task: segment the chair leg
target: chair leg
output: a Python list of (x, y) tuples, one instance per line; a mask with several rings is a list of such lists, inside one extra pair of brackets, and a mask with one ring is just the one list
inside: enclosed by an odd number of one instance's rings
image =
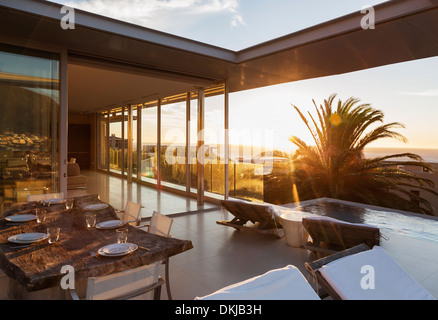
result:
[(168, 257), (165, 261), (165, 274), (166, 288), (169, 301), (170, 300), (172, 300), (172, 297), (170, 289), (170, 285), (169, 270), (169, 259)]
[[(163, 286), (159, 285), (158, 287), (154, 289), (154, 294), (153, 299), (156, 300), (160, 300), (161, 298), (161, 287)], [(160, 280), (163, 281), (163, 279), (160, 279), (159, 281), (160, 283)]]

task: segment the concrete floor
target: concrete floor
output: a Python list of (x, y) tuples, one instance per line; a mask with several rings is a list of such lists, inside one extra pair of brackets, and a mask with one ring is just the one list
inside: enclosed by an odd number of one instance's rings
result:
[[(206, 295), (223, 287), (264, 273), (270, 270), (292, 264), (299, 268), (305, 277), (308, 277), (303, 263), (316, 259), (312, 253), (303, 249), (288, 246), (284, 240), (271, 235), (263, 235), (245, 230), (237, 231), (232, 228), (216, 224), (217, 220), (227, 219), (226, 212), (214, 205), (206, 203), (204, 208), (197, 207), (196, 200), (187, 198), (167, 192), (161, 191), (134, 183), (130, 184), (119, 178), (91, 171), (83, 173), (89, 177), (87, 192), (101, 194), (101, 199), (121, 210), (128, 199), (143, 205), (142, 217), (149, 217), (155, 209), (164, 214), (180, 213), (190, 211), (195, 213), (176, 216), (172, 227), (172, 237), (191, 240), (195, 248), (170, 259), (170, 282), (174, 300), (191, 300), (198, 296)], [(411, 276), (419, 282), (433, 295), (438, 298), (438, 244), (411, 238), (398, 234), (385, 234), (390, 240), (382, 240), (381, 245)], [(167, 298), (166, 290), (162, 291), (162, 300)]]

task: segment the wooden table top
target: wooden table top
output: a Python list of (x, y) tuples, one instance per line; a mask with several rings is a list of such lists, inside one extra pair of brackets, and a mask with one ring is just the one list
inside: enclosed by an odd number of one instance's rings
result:
[[(129, 225), (125, 225), (128, 229), (128, 242), (137, 244), (139, 248), (130, 254), (120, 257), (107, 257), (97, 254), (99, 248), (116, 242), (116, 229), (105, 230), (93, 228), (87, 229), (85, 222), (85, 206), (91, 204), (102, 203), (95, 194), (76, 198), (73, 210), (66, 210), (63, 204), (52, 205), (46, 208), (48, 212), (46, 221), (41, 223), (33, 221), (18, 224), (9, 222), (3, 218), (0, 219), (0, 268), (10, 277), (16, 280), (28, 291), (34, 291), (57, 286), (64, 275), (60, 272), (63, 265), (71, 265), (75, 271), (75, 280), (81, 280), (90, 277), (97, 277), (138, 267), (160, 261), (193, 248), (192, 241), (158, 236)], [(49, 226), (56, 226), (61, 228), (59, 241), (50, 245), (46, 239), (24, 248), (13, 248), (20, 245), (8, 241), (8, 237), (21, 233), (40, 232), (44, 234)], [(42, 206), (38, 202), (16, 203), (9, 208), (8, 214), (31, 214), (34, 207)], [(113, 207), (109, 206), (97, 212), (97, 223), (105, 221), (118, 219)]]

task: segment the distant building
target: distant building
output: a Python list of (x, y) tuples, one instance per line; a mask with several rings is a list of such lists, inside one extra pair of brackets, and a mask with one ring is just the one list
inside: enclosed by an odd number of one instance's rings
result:
[(116, 135), (114, 134), (112, 134), (109, 138), (109, 145), (111, 149), (116, 150), (120, 150), (124, 148), (127, 149), (128, 147), (128, 140), (126, 139), (124, 139), (124, 146), (122, 146), (123, 142), (122, 143), (122, 138), (114, 136)]
[[(403, 170), (407, 172), (413, 173), (418, 176), (422, 178), (428, 179), (434, 182), (435, 185), (434, 190), (438, 192), (438, 163), (433, 163), (431, 164), (434, 168), (436, 172), (432, 172), (417, 166), (411, 165), (397, 165), (398, 169)], [(438, 216), (438, 197), (430, 193), (425, 191), (418, 188), (410, 188), (409, 190), (414, 193), (420, 196), (429, 201), (429, 202), (433, 208), (434, 215)], [(411, 201), (415, 202), (415, 199), (411, 199)]]

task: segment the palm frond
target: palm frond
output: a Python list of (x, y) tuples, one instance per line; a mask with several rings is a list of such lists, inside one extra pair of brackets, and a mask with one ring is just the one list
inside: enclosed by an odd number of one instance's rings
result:
[[(382, 111), (372, 108), (370, 104), (359, 104), (359, 99), (351, 97), (343, 102), (339, 99), (335, 106), (336, 94), (332, 94), (319, 106), (313, 101), (316, 117), (309, 112), (306, 118), (297, 106), (293, 106), (311, 134), (315, 145), (308, 145), (302, 140), (295, 136), (291, 137), (290, 141), (298, 147), (295, 156), (296, 162), (295, 180), (301, 196), (308, 199), (318, 197), (329, 197), (378, 205), (382, 205), (400, 209), (407, 208), (411, 211), (432, 214), (433, 210), (429, 202), (425, 198), (416, 194), (410, 190), (421, 190), (427, 193), (438, 197), (438, 193), (432, 180), (421, 177), (414, 173), (401, 170), (397, 165), (415, 166), (433, 172), (433, 167), (425, 162), (419, 155), (410, 152), (394, 154), (368, 159), (364, 158), (364, 149), (371, 143), (384, 138), (392, 138), (406, 143), (406, 138), (395, 130), (404, 128), (403, 124), (396, 122), (384, 124), (384, 115)], [(374, 130), (370, 127), (380, 123)]]

